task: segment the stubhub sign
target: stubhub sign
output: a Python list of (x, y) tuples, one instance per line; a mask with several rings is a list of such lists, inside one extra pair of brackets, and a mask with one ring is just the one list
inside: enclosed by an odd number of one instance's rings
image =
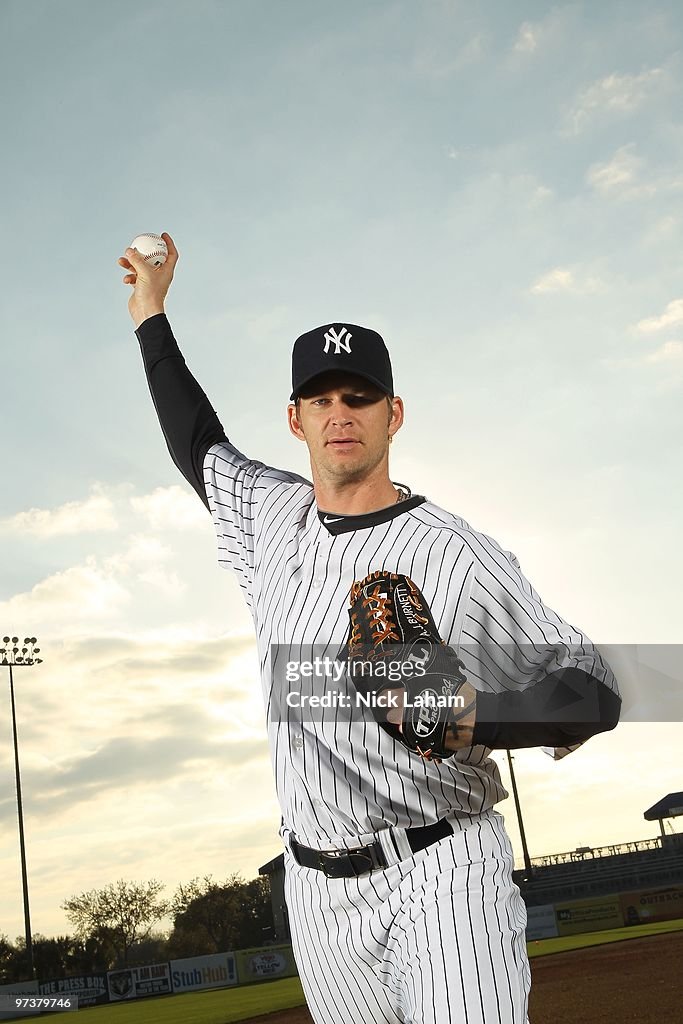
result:
[(237, 976), (234, 953), (219, 953), (174, 960), (170, 961), (171, 980), (174, 993), (227, 986), (236, 984)]

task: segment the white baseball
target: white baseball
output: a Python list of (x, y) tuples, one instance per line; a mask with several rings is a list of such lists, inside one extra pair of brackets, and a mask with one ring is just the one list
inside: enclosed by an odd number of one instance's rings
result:
[(160, 235), (151, 233), (137, 235), (130, 244), (130, 248), (135, 248), (144, 258), (146, 263), (148, 263), (155, 267), (159, 266), (165, 263), (168, 255), (168, 249), (164, 240)]

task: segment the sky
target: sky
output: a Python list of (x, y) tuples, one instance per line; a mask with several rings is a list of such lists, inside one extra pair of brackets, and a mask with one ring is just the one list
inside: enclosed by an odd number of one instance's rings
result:
[[(0, 183), (1, 365), (0, 634), (37, 635), (45, 662), (15, 675), (33, 933), (66, 934), (65, 898), (118, 879), (162, 879), (168, 891), (196, 876), (252, 875), (281, 850), (251, 621), (235, 579), (217, 566), (214, 533), (208, 514), (170, 461), (151, 404), (117, 259), (137, 233), (170, 231), (181, 254), (166, 309), (182, 350), (236, 445), (253, 458), (309, 476), (306, 452), (285, 427), (292, 342), (305, 329), (333, 321), (368, 324), (387, 339), (407, 416), (392, 451), (392, 475), (512, 550), (545, 603), (586, 632), (628, 676), (625, 721), (558, 763), (537, 750), (517, 752), (515, 763), (531, 856), (655, 836), (642, 812), (666, 793), (683, 789), (677, 647), (681, 642), (681, 413), (683, 390), (683, 12), (678, 2), (607, 0), (599, 4), (522, 2), (253, 0), (143, 0), (127, 6), (72, 0), (1, 0), (0, 81), (5, 98)], [(24, 933), (8, 687), (0, 673), (0, 935)], [(517, 857), (522, 858), (512, 799), (502, 802)]]

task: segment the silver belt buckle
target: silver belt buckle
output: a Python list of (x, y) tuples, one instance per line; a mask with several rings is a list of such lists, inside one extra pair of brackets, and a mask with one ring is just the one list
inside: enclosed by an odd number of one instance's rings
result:
[(360, 874), (368, 873), (374, 869), (387, 867), (386, 859), (379, 843), (369, 845), (351, 850), (345, 850), (325, 852), (320, 852), (319, 861), (320, 870), (329, 878), (339, 877), (334, 873), (334, 861), (344, 858), (348, 858), (352, 866), (355, 858), (361, 858), (368, 863), (361, 872), (355, 871), (350, 877), (356, 877)]
[(318, 856), (319, 868), (327, 878), (333, 878), (338, 877), (334, 872), (334, 861), (343, 858), (348, 857), (350, 851), (320, 851)]
[(372, 865), (372, 869), (386, 869), (389, 865), (380, 841), (376, 842), (367, 847), (361, 848), (363, 853), (369, 857)]

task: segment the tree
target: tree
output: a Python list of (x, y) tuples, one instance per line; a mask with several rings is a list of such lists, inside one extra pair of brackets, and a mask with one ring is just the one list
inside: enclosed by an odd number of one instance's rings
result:
[(131, 965), (146, 965), (156, 963), (163, 962), (169, 959), (168, 950), (168, 935), (163, 932), (151, 932), (148, 936), (136, 943), (131, 955)]
[(79, 938), (86, 940), (98, 939), (101, 948), (110, 944), (109, 967), (128, 963), (131, 948), (148, 936), (154, 926), (169, 910), (169, 903), (159, 897), (165, 885), (153, 879), (145, 883), (128, 882), (121, 879), (98, 890), (94, 889), (66, 900), (62, 905)]
[(82, 945), (80, 941), (70, 936), (47, 937), (37, 933), (32, 938), (34, 964), (36, 975), (42, 979), (58, 978), (79, 972), (82, 953)]
[(174, 917), (174, 928), (169, 939), (169, 955), (178, 957), (225, 951), (261, 945), (264, 940), (264, 933), (273, 926), (269, 880), (261, 877), (245, 882), (237, 872), (221, 883), (216, 882), (209, 876), (179, 885), (170, 907)]
[(15, 973), (16, 950), (6, 935), (0, 933), (0, 984), (5, 984), (17, 980)]
[(242, 925), (239, 948), (248, 948), (263, 945), (266, 938), (274, 934), (270, 879), (266, 876), (259, 876), (247, 882), (244, 887), (244, 904)]

